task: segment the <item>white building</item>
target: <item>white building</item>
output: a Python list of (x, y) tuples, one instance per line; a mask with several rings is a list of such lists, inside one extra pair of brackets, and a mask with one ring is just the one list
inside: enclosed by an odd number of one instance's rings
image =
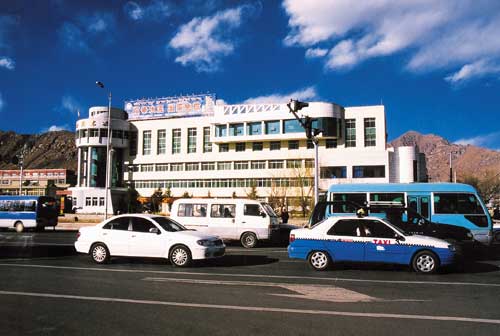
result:
[[(126, 102), (125, 109), (128, 113), (128, 121), (114, 108), (112, 113), (114, 178), (112, 184), (113, 210), (117, 210), (126, 187), (133, 187), (143, 196), (150, 196), (160, 187), (164, 192), (169, 188), (173, 197), (180, 197), (186, 192), (195, 197), (246, 197), (254, 187), (259, 197), (286, 200), (286, 204), (295, 204), (298, 198), (313, 197), (314, 151), (312, 142), (308, 141), (303, 129), (285, 104), (228, 105), (216, 100), (214, 95), (198, 95), (196, 96), (138, 100)], [(313, 127), (323, 130), (318, 136), (319, 144), (320, 190), (326, 190), (331, 183), (376, 182), (415, 182), (425, 175), (425, 162), (421, 165), (419, 153), (413, 147), (387, 148), (385, 111), (383, 106), (350, 107), (344, 108), (334, 103), (312, 102), (298, 113), (313, 118)], [(99, 164), (104, 165), (106, 137), (102, 135), (104, 125), (101, 121), (107, 118), (107, 108), (97, 107), (90, 109), (90, 117), (77, 122), (77, 143), (79, 154), (78, 186), (73, 191), (78, 193), (78, 206), (85, 212), (103, 212), (100, 199), (104, 196), (104, 182)], [(118, 177), (121, 169), (124, 178)]]

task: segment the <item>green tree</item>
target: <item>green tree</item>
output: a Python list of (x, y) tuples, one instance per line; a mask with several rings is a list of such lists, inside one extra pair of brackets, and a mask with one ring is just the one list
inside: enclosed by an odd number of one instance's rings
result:
[(464, 176), (459, 179), (460, 182), (471, 185), (477, 190), (484, 202), (488, 203), (491, 200), (500, 195), (500, 172), (490, 170), (482, 175), (475, 175), (469, 174)]
[(127, 206), (127, 213), (137, 213), (141, 211), (141, 204), (138, 199), (139, 198), (139, 194), (135, 188), (131, 187), (127, 189), (127, 193), (126, 194), (125, 199)]
[(163, 197), (162, 195), (163, 193), (160, 187), (158, 189), (154, 191), (154, 192), (151, 196), (151, 211), (154, 213), (158, 213), (160, 210), (161, 204)]
[(192, 198), (192, 194), (191, 196), (187, 191), (185, 191), (182, 196), (182, 198)]
[(250, 190), (247, 194), (247, 197), (254, 200), (258, 198), (257, 190), (256, 187), (255, 183), (253, 183)]

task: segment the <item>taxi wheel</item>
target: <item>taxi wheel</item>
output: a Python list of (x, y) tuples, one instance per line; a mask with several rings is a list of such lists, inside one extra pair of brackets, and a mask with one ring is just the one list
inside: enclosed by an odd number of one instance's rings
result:
[(328, 268), (330, 264), (330, 258), (328, 254), (326, 252), (322, 251), (313, 251), (309, 256), (308, 260), (311, 267), (315, 269), (316, 270), (320, 271), (324, 270)]
[(412, 266), (415, 272), (420, 273), (429, 274), (433, 273), (438, 269), (439, 265), (439, 260), (435, 254), (429, 251), (419, 251), (413, 258), (412, 262)]
[(187, 247), (180, 245), (176, 246), (173, 247), (171, 251), (169, 258), (170, 261), (173, 266), (180, 267), (184, 267), (188, 266), (191, 262), (192, 260), (190, 251)]
[(255, 234), (251, 232), (245, 232), (241, 237), (240, 241), (243, 247), (248, 248), (253, 248), (257, 246), (257, 238)]
[(90, 255), (93, 261), (98, 264), (103, 264), (108, 262), (110, 258), (110, 255), (106, 245), (105, 245), (101, 243), (97, 243), (93, 245), (92, 246), (90, 250)]
[(14, 226), (15, 226), (15, 228), (16, 232), (20, 233), (24, 231), (24, 226), (22, 222), (21, 221), (17, 221)]

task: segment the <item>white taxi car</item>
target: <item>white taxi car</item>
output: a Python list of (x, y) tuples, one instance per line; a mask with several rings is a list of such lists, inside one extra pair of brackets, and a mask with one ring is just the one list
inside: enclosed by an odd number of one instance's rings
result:
[(225, 246), (222, 240), (215, 236), (207, 235), (187, 229), (172, 219), (158, 215), (136, 214), (126, 214), (113, 217), (95, 226), (80, 228), (75, 246), (77, 252), (89, 254), (95, 263), (105, 263), (113, 256), (150, 257), (167, 258), (175, 266), (181, 267), (188, 266), (192, 260), (208, 259), (223, 256), (225, 252)]
[(456, 247), (443, 240), (425, 236), (408, 234), (385, 220), (375, 217), (330, 217), (310, 228), (304, 228), (290, 231), (290, 243), (288, 250), (289, 257), (308, 260), (311, 266), (317, 270), (324, 270), (334, 261), (369, 262), (403, 264), (409, 265), (418, 273), (433, 273), (441, 266), (454, 263), (456, 255)]

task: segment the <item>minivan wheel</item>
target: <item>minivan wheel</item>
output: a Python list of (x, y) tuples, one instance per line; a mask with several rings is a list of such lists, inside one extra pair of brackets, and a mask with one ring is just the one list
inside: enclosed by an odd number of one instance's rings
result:
[(419, 251), (413, 258), (412, 263), (412, 267), (415, 272), (419, 273), (430, 274), (435, 272), (439, 267), (439, 260), (436, 255), (432, 252), (428, 251)]
[(102, 264), (108, 262), (110, 257), (109, 252), (107, 248), (104, 244), (101, 243), (97, 243), (92, 246), (90, 251), (90, 255), (93, 261), (98, 264)]
[(330, 258), (328, 254), (326, 252), (322, 251), (315, 251), (310, 254), (308, 259), (310, 266), (316, 270), (321, 271), (325, 270), (329, 267), (330, 263)]
[(24, 226), (22, 222), (21, 221), (17, 221), (14, 226), (15, 226), (15, 228), (16, 232), (20, 233), (24, 231)]
[(178, 267), (185, 267), (187, 266), (191, 263), (192, 259), (190, 251), (187, 247), (183, 246), (175, 246), (172, 250), (170, 254), (169, 259), (172, 265)]
[(257, 246), (257, 242), (258, 242), (257, 238), (255, 234), (251, 232), (245, 232), (241, 237), (240, 241), (243, 247), (248, 248), (253, 248)]

